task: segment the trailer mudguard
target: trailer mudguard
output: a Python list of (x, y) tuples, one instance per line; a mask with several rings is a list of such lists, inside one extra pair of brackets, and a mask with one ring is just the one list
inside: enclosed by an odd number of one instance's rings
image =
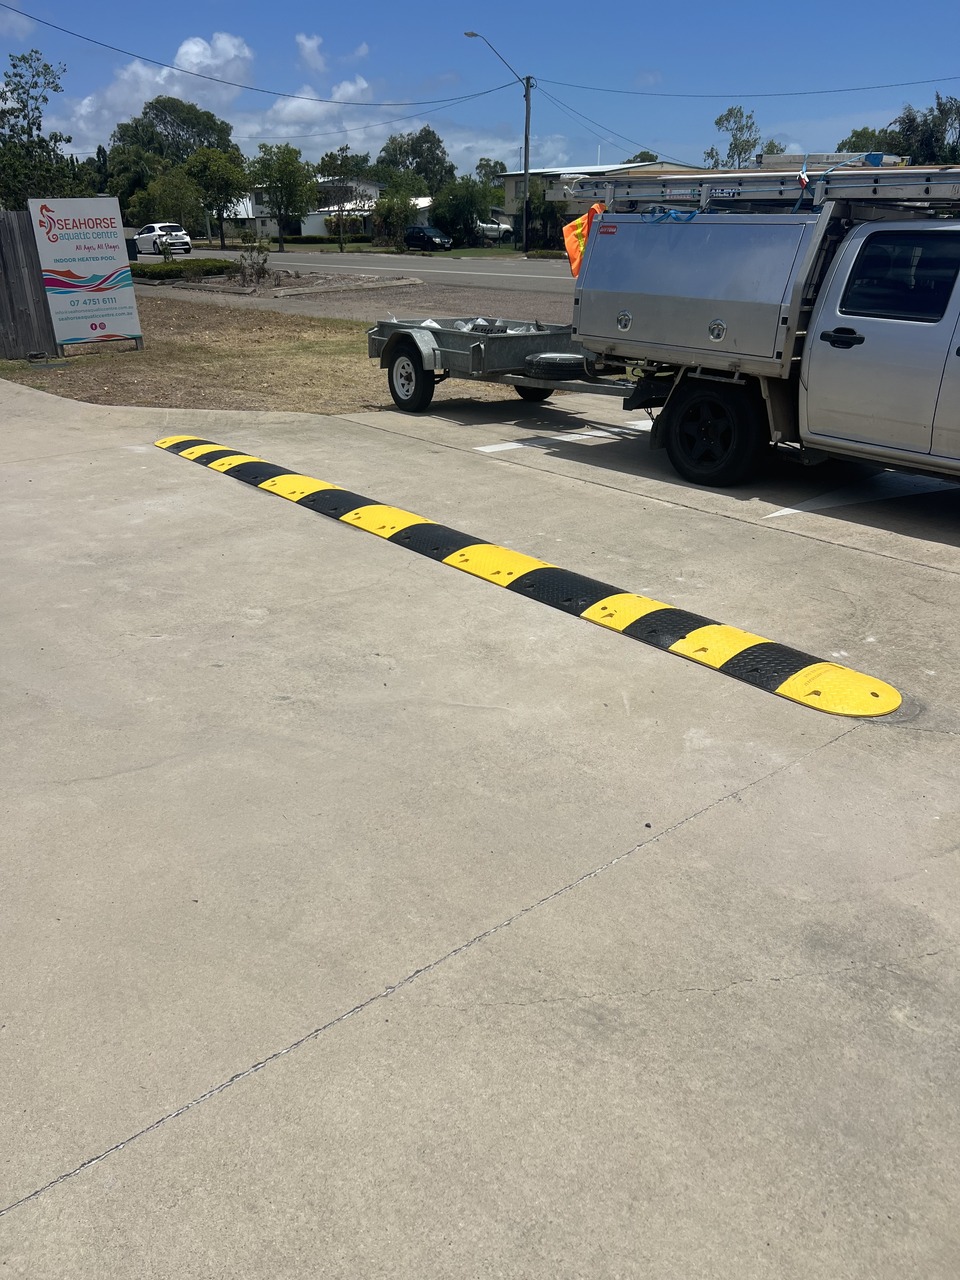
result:
[(388, 368), (397, 344), (411, 342), (416, 346), (420, 353), (424, 369), (434, 371), (442, 371), (444, 367), (441, 351), (430, 329), (420, 328), (411, 328), (398, 331), (390, 335), (381, 352), (379, 362), (380, 368)]

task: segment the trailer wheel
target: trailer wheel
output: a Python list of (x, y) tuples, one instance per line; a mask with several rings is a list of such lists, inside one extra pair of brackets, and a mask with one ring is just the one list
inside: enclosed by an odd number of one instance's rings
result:
[(693, 379), (688, 379), (671, 397), (664, 412), (669, 415), (665, 433), (666, 450), (674, 469), (686, 480), (701, 485), (733, 486), (747, 482), (756, 472), (769, 439), (759, 399), (748, 389)]
[(579, 380), (584, 376), (584, 362), (582, 357), (563, 353), (541, 353), (527, 356), (525, 360), (525, 372), (528, 376), (551, 381)]
[(389, 388), (393, 399), (398, 408), (406, 412), (415, 413), (424, 411), (431, 403), (434, 393), (436, 379), (434, 372), (424, 369), (419, 351), (413, 343), (403, 342), (397, 345), (391, 357), (388, 375)]
[(549, 398), (552, 394), (552, 389), (517, 385), (515, 388), (521, 399), (528, 402), (542, 402)]

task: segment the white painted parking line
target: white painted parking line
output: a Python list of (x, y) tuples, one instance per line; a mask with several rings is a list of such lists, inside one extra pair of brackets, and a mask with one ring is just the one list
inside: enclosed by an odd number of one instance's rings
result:
[(764, 520), (847, 505), (856, 505), (892, 499), (911, 497), (958, 488), (957, 482), (930, 477), (887, 471), (872, 476), (858, 483), (829, 491), (791, 507), (780, 508), (764, 517)]
[(602, 440), (615, 440), (623, 438), (637, 438), (649, 432), (650, 422), (634, 427), (602, 429), (587, 429), (580, 431), (570, 431), (547, 436), (533, 436), (521, 441), (511, 441), (473, 447), (475, 452), (496, 453), (521, 448), (543, 448), (555, 443), (581, 442), (589, 444)]

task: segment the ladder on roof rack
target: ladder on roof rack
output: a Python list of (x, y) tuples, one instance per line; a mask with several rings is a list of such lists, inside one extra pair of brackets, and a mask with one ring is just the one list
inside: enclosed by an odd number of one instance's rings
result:
[(704, 210), (746, 206), (765, 208), (798, 206), (798, 211), (819, 208), (826, 201), (911, 204), (933, 209), (960, 211), (960, 167), (930, 168), (858, 168), (837, 166), (827, 169), (798, 171), (742, 170), (653, 174), (608, 180), (585, 178), (575, 180), (565, 189), (574, 199), (603, 201), (609, 210), (621, 210), (625, 202), (638, 207), (664, 206)]

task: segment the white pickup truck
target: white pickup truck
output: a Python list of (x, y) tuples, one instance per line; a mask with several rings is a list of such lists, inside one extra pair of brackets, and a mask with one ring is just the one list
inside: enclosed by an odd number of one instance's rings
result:
[(960, 169), (921, 170), (848, 168), (808, 175), (759, 171), (651, 176), (608, 186), (583, 179), (576, 194), (607, 201), (593, 223), (575, 290), (573, 338), (584, 348), (592, 375), (632, 378), (634, 389), (624, 407), (656, 409), (651, 443), (666, 448), (674, 468), (690, 482), (723, 486), (747, 481), (771, 443), (797, 446), (811, 463), (833, 454), (871, 459), (887, 465), (960, 476)]

